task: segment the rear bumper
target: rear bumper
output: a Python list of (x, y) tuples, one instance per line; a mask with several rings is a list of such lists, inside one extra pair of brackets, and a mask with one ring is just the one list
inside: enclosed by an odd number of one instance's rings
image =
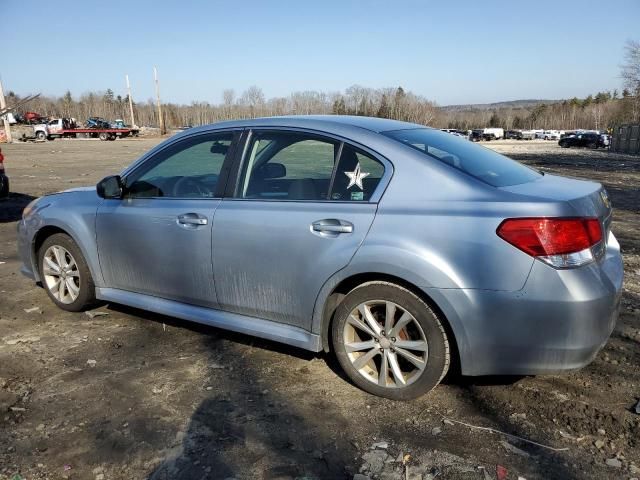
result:
[(590, 363), (607, 341), (615, 326), (619, 310), (623, 276), (623, 266), (618, 243), (611, 233), (605, 256), (599, 262), (576, 269), (556, 270), (539, 261), (535, 262), (524, 288), (516, 292), (504, 292), (480, 290), (451, 290), (438, 292), (445, 302), (445, 316), (453, 315), (457, 318), (452, 324), (459, 348), (462, 373), (466, 375), (519, 375), (553, 373), (580, 368)]

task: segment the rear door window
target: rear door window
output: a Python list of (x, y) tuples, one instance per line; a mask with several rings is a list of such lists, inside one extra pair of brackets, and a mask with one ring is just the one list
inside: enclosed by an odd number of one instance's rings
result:
[(265, 200), (365, 202), (370, 201), (385, 172), (383, 164), (364, 151), (353, 146), (333, 139), (306, 133), (283, 131), (255, 131), (249, 141), (238, 194), (240, 198)]
[(242, 187), (241, 197), (249, 199), (280, 200), (327, 200), (339, 143), (332, 140), (295, 132), (256, 132), (250, 142)]

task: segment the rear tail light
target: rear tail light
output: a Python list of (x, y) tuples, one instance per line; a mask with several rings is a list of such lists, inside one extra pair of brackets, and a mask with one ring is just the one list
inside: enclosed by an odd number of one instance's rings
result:
[(497, 229), (498, 236), (522, 251), (556, 268), (567, 268), (579, 266), (594, 261), (600, 251), (603, 238), (601, 224), (597, 218), (516, 218), (504, 220)]

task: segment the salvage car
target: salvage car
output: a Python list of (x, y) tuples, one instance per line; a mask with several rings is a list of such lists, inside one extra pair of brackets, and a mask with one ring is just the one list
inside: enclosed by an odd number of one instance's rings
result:
[(591, 149), (604, 148), (605, 146), (604, 142), (600, 134), (596, 133), (578, 133), (578, 134), (561, 138), (558, 143), (560, 147), (566, 148), (575, 147), (586, 147)]
[(331, 116), (297, 116), (233, 121), (189, 129), (161, 143), (117, 175), (108, 176), (94, 187), (76, 188), (37, 199), (26, 207), (17, 228), (23, 273), (42, 285), (53, 303), (67, 311), (82, 311), (103, 300), (269, 339), (316, 352), (333, 352), (353, 383), (372, 394), (405, 401), (427, 393), (439, 383), (453, 364), (463, 375), (536, 374), (566, 371), (587, 365), (608, 340), (617, 319), (624, 270), (619, 245), (611, 231), (612, 207), (601, 184), (542, 173), (490, 150), (444, 132), (414, 124), (378, 118)]
[(522, 140), (523, 136), (522, 131), (518, 130), (509, 130), (505, 131), (505, 139), (511, 139)]

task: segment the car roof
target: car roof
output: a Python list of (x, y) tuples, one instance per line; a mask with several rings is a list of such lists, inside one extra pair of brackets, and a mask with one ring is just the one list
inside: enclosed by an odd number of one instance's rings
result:
[(201, 127), (197, 127), (198, 130), (206, 130), (223, 128), (246, 127), (289, 127), (308, 128), (321, 130), (334, 131), (346, 127), (355, 127), (378, 133), (395, 130), (422, 128), (431, 128), (418, 124), (382, 118), (358, 116), (334, 115), (293, 115), (289, 116), (279, 116), (227, 121), (212, 124)]

